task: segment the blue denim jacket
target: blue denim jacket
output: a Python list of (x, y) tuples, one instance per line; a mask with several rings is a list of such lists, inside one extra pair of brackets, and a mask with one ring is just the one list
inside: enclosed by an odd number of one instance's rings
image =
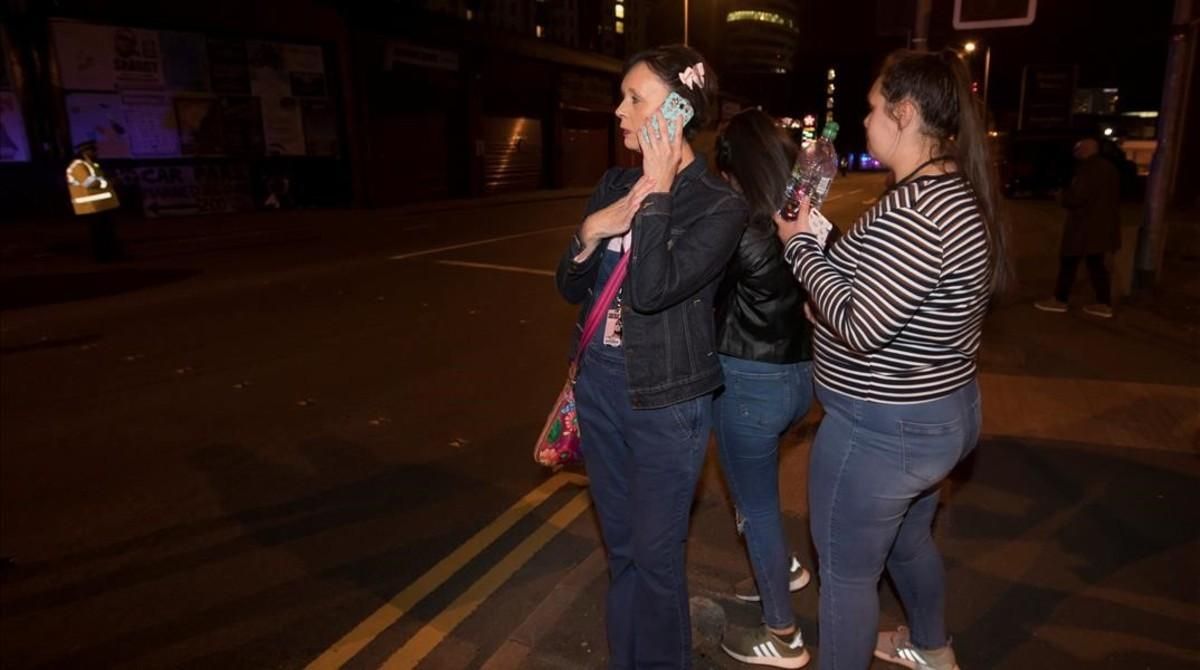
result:
[[(623, 290), (623, 347), (626, 361), (631, 402), (637, 408), (664, 407), (714, 391), (722, 385), (721, 365), (716, 354), (714, 296), (723, 271), (735, 250), (748, 218), (747, 203), (722, 180), (708, 173), (705, 157), (700, 155), (677, 176), (670, 193), (651, 194), (633, 218), (632, 256)], [(581, 305), (572, 348), (573, 356), (593, 299), (604, 243), (588, 258), (578, 264), (573, 260), (583, 248), (575, 235), (561, 258), (556, 277), (557, 287), (568, 303)], [(604, 176), (588, 202), (585, 216), (608, 206), (626, 194), (642, 174), (641, 168), (612, 168)]]

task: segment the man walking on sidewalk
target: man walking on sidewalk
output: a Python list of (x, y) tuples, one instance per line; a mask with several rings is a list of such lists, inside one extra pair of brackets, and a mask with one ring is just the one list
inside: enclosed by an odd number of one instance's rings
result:
[(115, 213), (120, 204), (111, 183), (106, 179), (97, 161), (96, 143), (89, 139), (76, 146), (77, 157), (66, 169), (66, 178), (73, 208), (76, 215), (88, 217), (91, 246), (95, 260), (99, 262), (109, 262), (120, 259), (121, 251), (116, 232)]
[(1104, 318), (1112, 317), (1111, 282), (1104, 255), (1116, 251), (1120, 245), (1120, 178), (1116, 167), (1100, 155), (1100, 146), (1096, 139), (1089, 138), (1079, 141), (1074, 148), (1074, 155), (1078, 162), (1071, 183), (1061, 196), (1062, 202), (1068, 213), (1061, 244), (1059, 273), (1054, 297), (1034, 302), (1037, 309), (1052, 312), (1067, 312), (1070, 291), (1081, 259), (1086, 263), (1096, 297), (1096, 303), (1082, 308), (1085, 313)]

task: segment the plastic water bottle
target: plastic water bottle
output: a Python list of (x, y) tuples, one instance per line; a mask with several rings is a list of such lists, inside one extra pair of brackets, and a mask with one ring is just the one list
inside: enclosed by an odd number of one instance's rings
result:
[(789, 178), (783, 207), (781, 213), (785, 219), (794, 220), (798, 214), (801, 200), (807, 196), (813, 209), (817, 209), (823, 202), (838, 171), (838, 157), (833, 144), (839, 130), (839, 124), (830, 120), (825, 125), (819, 138), (801, 147)]

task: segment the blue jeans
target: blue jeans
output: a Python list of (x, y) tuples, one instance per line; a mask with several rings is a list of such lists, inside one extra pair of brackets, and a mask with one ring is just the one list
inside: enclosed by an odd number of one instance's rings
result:
[(623, 351), (592, 346), (587, 351), (575, 390), (585, 465), (607, 552), (610, 581), (606, 602), (606, 619), (610, 669), (685, 669), (691, 667), (691, 633), (685, 559), (689, 517), (711, 427), (711, 394), (658, 409), (634, 409), (630, 403)]
[(779, 499), (778, 445), (780, 437), (792, 423), (806, 414), (813, 398), (811, 363), (775, 364), (721, 356), (726, 386), (717, 396), (714, 403), (714, 424), (718, 438), (721, 463), (737, 512), (740, 528), (744, 535), (755, 580), (762, 602), (764, 622), (771, 628), (787, 629), (796, 623), (789, 594), (790, 552), (783, 531)]
[(913, 643), (920, 648), (939, 648), (947, 643), (944, 616), (945, 583), (942, 560), (931, 535), (940, 482), (974, 448), (979, 436), (981, 412), (978, 384), (973, 382), (940, 399), (916, 404), (888, 405), (858, 400), (817, 385), (817, 395), (826, 412), (815, 439), (810, 462), (809, 497), (812, 533), (820, 564), (820, 670), (865, 670), (869, 665), (876, 639), (879, 615), (878, 584), (886, 563), (907, 615)]

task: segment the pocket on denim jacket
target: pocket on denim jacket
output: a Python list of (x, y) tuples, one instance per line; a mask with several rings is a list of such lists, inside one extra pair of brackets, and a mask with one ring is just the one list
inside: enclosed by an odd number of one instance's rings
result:
[(957, 463), (961, 455), (965, 438), (963, 422), (960, 418), (947, 422), (934, 424), (906, 421), (900, 421), (900, 433), (903, 468), (906, 473), (930, 485), (935, 484), (945, 478)]

